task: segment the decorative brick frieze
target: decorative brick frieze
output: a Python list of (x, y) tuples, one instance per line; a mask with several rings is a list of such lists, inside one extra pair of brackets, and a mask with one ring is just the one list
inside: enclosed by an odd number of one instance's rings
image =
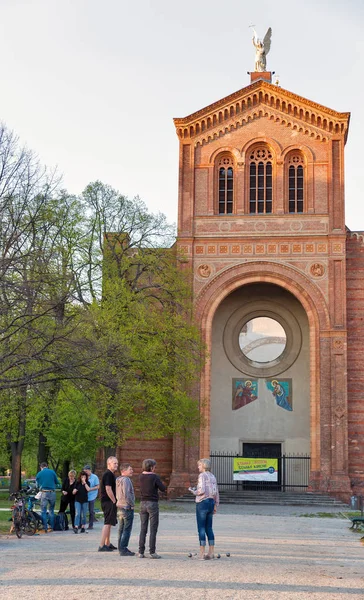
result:
[(327, 244), (317, 243), (295, 243), (290, 240), (278, 241), (275, 243), (267, 243), (261, 239), (262, 235), (258, 240), (250, 241), (242, 239), (239, 243), (234, 243), (230, 240), (225, 240), (229, 243), (214, 243), (216, 244), (206, 243), (199, 235), (199, 242), (195, 244), (194, 251), (195, 255), (221, 255), (225, 256), (236, 255), (252, 255), (271, 254), (285, 257), (288, 255), (302, 256), (311, 255), (312, 259), (315, 255), (319, 259), (318, 264), (323, 260), (323, 254), (327, 255)]
[[(195, 221), (195, 235), (207, 237), (212, 237), (219, 236), (223, 231), (225, 238), (241, 235), (261, 236), (263, 232), (267, 235), (283, 235), (291, 237), (296, 236), (299, 230), (300, 235), (320, 235), (328, 233), (328, 219), (323, 217), (313, 217), (309, 220), (303, 216), (299, 220), (292, 220), (292, 217), (276, 217), (266, 218), (260, 215), (258, 220), (250, 216), (235, 216), (233, 220), (227, 221), (222, 217), (198, 217)], [(327, 244), (323, 242), (320, 252), (327, 252)]]

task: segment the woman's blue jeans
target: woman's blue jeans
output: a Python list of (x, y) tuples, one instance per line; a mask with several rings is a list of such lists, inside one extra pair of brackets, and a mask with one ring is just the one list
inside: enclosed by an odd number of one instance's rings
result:
[(84, 526), (86, 523), (86, 517), (88, 505), (88, 502), (82, 503), (75, 501), (75, 509), (76, 513), (75, 518), (75, 527), (79, 527), (80, 525)]
[(206, 546), (206, 536), (210, 546), (214, 545), (215, 540), (212, 525), (215, 502), (212, 498), (209, 498), (196, 503), (196, 514), (198, 533), (200, 546)]

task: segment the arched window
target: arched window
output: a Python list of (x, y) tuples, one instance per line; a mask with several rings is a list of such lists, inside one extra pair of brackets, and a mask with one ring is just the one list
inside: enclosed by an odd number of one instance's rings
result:
[(288, 209), (289, 213), (303, 213), (304, 209), (304, 162), (303, 157), (299, 154), (291, 154), (288, 160)]
[(232, 158), (225, 156), (218, 161), (218, 214), (232, 214), (233, 212), (234, 179), (233, 163)]
[(260, 213), (272, 213), (273, 188), (272, 173), (272, 154), (268, 148), (256, 148), (250, 153), (249, 160), (249, 210), (251, 214)]

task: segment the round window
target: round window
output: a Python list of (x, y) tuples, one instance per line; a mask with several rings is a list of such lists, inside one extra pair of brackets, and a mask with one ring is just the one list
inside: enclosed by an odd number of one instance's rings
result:
[(296, 360), (301, 350), (302, 338), (301, 328), (295, 316), (281, 303), (270, 300), (256, 300), (245, 304), (232, 313), (226, 323), (223, 335), (223, 343), (226, 354), (231, 363), (241, 372), (251, 377), (272, 377), (287, 370)]
[(286, 334), (284, 329), (280, 323), (276, 320), (271, 318), (262, 316), (254, 318), (246, 322), (240, 330), (239, 339), (239, 345), (241, 350), (246, 358), (257, 363), (268, 363), (279, 358), (283, 352), (286, 346)]

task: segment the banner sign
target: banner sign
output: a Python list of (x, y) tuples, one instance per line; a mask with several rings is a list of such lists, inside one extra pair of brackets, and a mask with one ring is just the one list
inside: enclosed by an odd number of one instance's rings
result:
[(233, 479), (237, 481), (265, 481), (278, 482), (278, 459), (254, 458), (233, 458)]

